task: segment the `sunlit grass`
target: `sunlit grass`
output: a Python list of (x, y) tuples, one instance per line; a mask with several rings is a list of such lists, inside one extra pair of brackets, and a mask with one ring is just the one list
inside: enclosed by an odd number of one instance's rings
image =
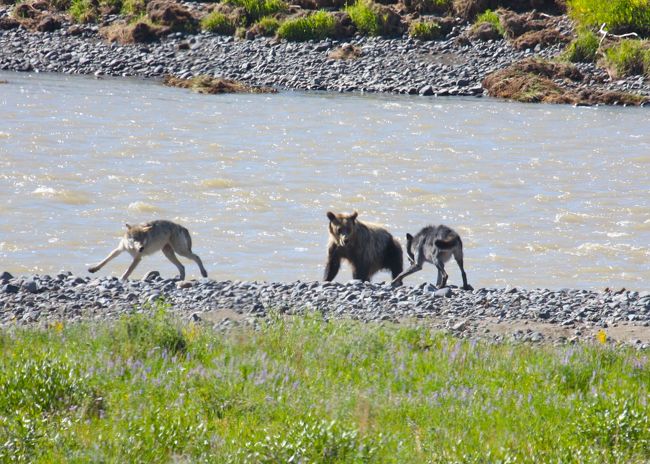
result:
[(0, 460), (6, 462), (256, 462), (349, 462), (646, 462), (650, 457), (650, 367), (646, 354), (599, 344), (561, 347), (499, 344), (463, 341), (424, 328), (342, 321), (328, 322), (315, 315), (289, 319), (273, 316), (258, 329), (240, 328), (225, 333), (176, 320), (162, 309), (112, 322), (3, 332), (0, 340)]

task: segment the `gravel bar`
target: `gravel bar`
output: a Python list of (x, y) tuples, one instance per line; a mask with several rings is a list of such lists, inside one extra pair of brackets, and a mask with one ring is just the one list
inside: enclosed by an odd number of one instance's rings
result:
[[(421, 41), (406, 37), (391, 39), (359, 36), (347, 41), (326, 40), (318, 42), (295, 43), (266, 38), (239, 40), (206, 32), (194, 35), (172, 34), (158, 43), (127, 45), (106, 42), (99, 35), (97, 25), (77, 26), (77, 35), (67, 35), (68, 24), (61, 29), (50, 33), (30, 32), (22, 28), (0, 32), (0, 70), (35, 72), (52, 72), (101, 76), (135, 76), (149, 78), (159, 78), (166, 75), (187, 78), (199, 75), (208, 75), (238, 80), (250, 84), (287, 89), (350, 92), (375, 92), (432, 96), (460, 95), (465, 96), (482, 96), (484, 92), (481, 82), (486, 75), (523, 58), (534, 56), (550, 58), (561, 52), (562, 46), (556, 45), (545, 48), (518, 50), (505, 40), (475, 41), (469, 44), (456, 40), (459, 35), (464, 35), (470, 26), (458, 26), (442, 41)], [(604, 70), (589, 64), (578, 64), (585, 77), (582, 87), (626, 91), (650, 96), (650, 83), (641, 76), (612, 81)], [(362, 49), (361, 57), (354, 60), (333, 60), (328, 55), (346, 42)], [(561, 27), (568, 32), (574, 27), (567, 18)]]
[[(8, 271), (0, 275), (0, 323), (2, 327), (29, 325), (47, 325), (57, 321), (72, 321), (113, 319), (127, 313), (148, 311), (151, 304), (161, 299), (170, 304), (172, 309), (195, 321), (203, 320), (205, 314), (222, 312), (239, 316), (250, 321), (265, 317), (271, 312), (278, 314), (300, 314), (306, 311), (320, 311), (325, 318), (349, 318), (366, 322), (433, 319), (441, 326), (460, 335), (477, 335), (476, 321), (492, 320), (498, 323), (517, 322), (527, 324), (541, 323), (547, 327), (573, 329), (574, 339), (579, 339), (583, 328), (598, 330), (622, 325), (634, 327), (650, 335), (650, 291), (594, 291), (574, 289), (551, 290), (547, 289), (487, 288), (465, 291), (451, 287), (440, 289), (426, 283), (415, 287), (403, 286), (395, 289), (385, 283), (366, 283), (359, 281), (339, 282), (294, 282), (290, 283), (210, 280), (182, 281), (161, 278), (157, 271), (152, 271), (142, 280), (121, 281), (115, 277), (96, 278), (75, 276), (68, 272), (51, 275), (12, 276)], [(534, 341), (542, 341), (541, 333), (526, 329), (520, 337)], [(646, 349), (649, 343), (635, 340)]]

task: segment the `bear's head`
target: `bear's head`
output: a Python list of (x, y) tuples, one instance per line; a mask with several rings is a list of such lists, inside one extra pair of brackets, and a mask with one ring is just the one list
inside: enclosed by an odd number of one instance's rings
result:
[(335, 214), (331, 212), (327, 212), (327, 216), (329, 220), (329, 233), (335, 243), (343, 248), (353, 241), (356, 230), (358, 213), (355, 211), (352, 215), (347, 215), (343, 213), (339, 214)]

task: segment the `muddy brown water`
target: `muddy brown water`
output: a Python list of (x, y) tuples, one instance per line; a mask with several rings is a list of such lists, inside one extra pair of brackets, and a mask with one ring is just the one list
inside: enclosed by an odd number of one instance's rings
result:
[[(404, 242), (404, 235), (430, 223), (444, 223), (457, 229), (464, 239), (468, 280), (476, 286), (572, 287), (583, 288), (623, 287), (647, 290), (650, 274), (650, 110), (642, 108), (580, 108), (509, 103), (489, 99), (417, 97), (286, 92), (275, 95), (199, 95), (147, 81), (32, 74), (0, 73), (0, 121), (0, 269), (16, 273), (55, 273), (63, 268), (83, 275), (87, 266), (102, 259), (117, 243), (125, 223), (165, 217), (185, 224), (192, 233), (195, 248), (213, 278), (239, 280), (314, 280), (322, 277), (327, 237), (326, 211), (359, 211), (361, 219), (384, 224)], [(154, 268), (171, 277), (177, 270), (161, 256), (146, 258), (134, 274), (135, 278)], [(99, 272), (103, 275), (120, 275), (131, 260), (124, 254)], [(413, 284), (436, 279), (432, 265), (405, 282)], [(450, 283), (459, 283), (458, 268), (449, 263)], [(189, 278), (199, 275), (194, 263), (186, 262)], [(350, 279), (350, 268), (343, 266), (337, 280)], [(381, 272), (374, 281), (386, 280), (389, 274)]]

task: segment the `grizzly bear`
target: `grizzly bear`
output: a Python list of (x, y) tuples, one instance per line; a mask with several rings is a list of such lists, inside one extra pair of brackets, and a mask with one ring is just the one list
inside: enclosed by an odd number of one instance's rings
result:
[(324, 281), (332, 281), (339, 271), (341, 259), (345, 259), (351, 264), (353, 278), (368, 282), (374, 274), (380, 270), (387, 269), (391, 271), (394, 280), (403, 270), (403, 258), (401, 245), (387, 230), (380, 226), (357, 220), (358, 212), (349, 215), (326, 212), (329, 220), (329, 237), (327, 261), (324, 274)]

